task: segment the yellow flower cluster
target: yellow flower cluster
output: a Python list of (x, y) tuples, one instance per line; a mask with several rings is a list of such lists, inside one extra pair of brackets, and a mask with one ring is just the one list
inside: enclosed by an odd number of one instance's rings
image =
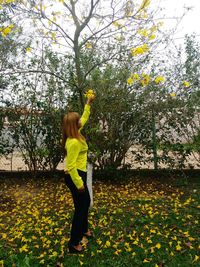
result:
[(151, 2), (151, 0), (142, 0), (142, 2), (140, 6), (138, 11), (139, 11), (137, 16), (135, 17), (138, 19), (147, 19), (148, 17), (147, 10)]
[(86, 48), (88, 49), (92, 49), (92, 43), (91, 42), (87, 42), (85, 45)]
[(149, 35), (148, 30), (146, 29), (138, 29), (137, 33), (144, 37), (148, 37)]
[(150, 40), (150, 41), (155, 39), (156, 38), (156, 34), (155, 34), (162, 25), (163, 27), (163, 22), (158, 22), (158, 23), (147, 29), (148, 28), (139, 28), (137, 31), (137, 33), (141, 36), (145, 38), (149, 38), (147, 39)]
[(93, 89), (88, 89), (86, 93), (83, 95), (88, 98), (93, 97), (95, 97), (95, 93), (94, 93)]
[(13, 24), (8, 25), (10, 26), (4, 27), (0, 27), (0, 32), (3, 37), (6, 37), (11, 31), (14, 26)]
[(190, 87), (190, 83), (188, 81), (184, 81), (183, 84), (183, 86), (187, 88)]
[(113, 26), (117, 27), (115, 28), (119, 28), (123, 25), (121, 24), (117, 21), (115, 21), (111, 24), (113, 24)]
[(143, 0), (141, 5), (141, 9), (143, 9), (147, 8), (150, 4), (151, 0)]
[(140, 29), (136, 32), (143, 37), (148, 38), (150, 40), (154, 40), (156, 37), (155, 33), (154, 35), (151, 29), (150, 28), (150, 32), (148, 29)]
[[(140, 80), (140, 76), (136, 73), (132, 74), (127, 80), (127, 83), (131, 86), (134, 82), (136, 80), (140, 81), (143, 87), (144, 86), (148, 86), (151, 80), (151, 77), (148, 75), (144, 73), (142, 73), (142, 77)], [(153, 81), (157, 84), (159, 84), (165, 81), (165, 78), (162, 76), (157, 76)]]
[(130, 86), (131, 85), (133, 84), (135, 80), (139, 80), (140, 78), (138, 74), (136, 73), (132, 74), (127, 80), (127, 82)]
[(10, 4), (15, 2), (15, 0), (0, 0), (0, 5), (6, 4)]
[(147, 86), (150, 82), (151, 79), (150, 76), (144, 73), (142, 75), (143, 79), (141, 79), (141, 82), (142, 86)]
[(134, 48), (132, 48), (131, 51), (132, 56), (137, 56), (145, 53), (149, 51), (149, 46), (148, 48), (147, 44), (142, 44), (144, 45)]
[(165, 78), (162, 76), (157, 76), (155, 79), (155, 83), (157, 84), (161, 83), (165, 81)]
[(174, 92), (173, 92), (169, 95), (173, 98), (176, 97), (176, 93)]
[(26, 52), (31, 52), (32, 50), (32, 48), (31, 47), (27, 47), (26, 50)]

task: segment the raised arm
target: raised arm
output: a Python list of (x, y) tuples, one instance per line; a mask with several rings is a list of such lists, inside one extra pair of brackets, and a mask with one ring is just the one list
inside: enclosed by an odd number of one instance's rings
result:
[(89, 97), (87, 100), (86, 104), (84, 108), (84, 111), (80, 119), (81, 125), (80, 131), (84, 126), (87, 121), (88, 121), (90, 114), (91, 104), (93, 101), (95, 97), (93, 96), (94, 97)]
[(90, 115), (90, 105), (86, 104), (84, 108), (84, 111), (80, 119), (81, 125), (81, 130), (83, 128), (85, 124), (88, 120)]

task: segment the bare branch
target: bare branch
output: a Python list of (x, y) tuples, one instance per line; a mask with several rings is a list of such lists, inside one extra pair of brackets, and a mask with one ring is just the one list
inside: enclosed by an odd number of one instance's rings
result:
[(55, 77), (61, 80), (65, 83), (68, 83), (68, 81), (61, 76), (50, 71), (44, 70), (25, 70), (19, 69), (17, 70), (8, 71), (6, 70), (0, 70), (0, 74), (6, 75), (21, 74), (32, 73), (36, 73), (47, 74)]

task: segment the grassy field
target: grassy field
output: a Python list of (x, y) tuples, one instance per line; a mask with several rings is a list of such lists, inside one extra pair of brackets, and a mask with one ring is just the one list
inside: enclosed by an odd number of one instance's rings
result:
[(95, 238), (91, 242), (83, 255), (70, 255), (67, 251), (73, 206), (71, 196), (62, 179), (57, 180), (27, 180), (14, 179), (0, 180), (0, 266), (17, 267), (31, 267), (44, 266), (63, 267), (77, 266), (105, 267), (109, 266), (118, 267), (132, 266), (178, 267), (200, 266), (200, 184), (196, 183), (181, 186), (176, 182), (161, 182), (157, 179), (143, 179), (135, 178), (122, 183), (94, 182), (94, 205), (90, 212), (90, 225), (95, 234)]

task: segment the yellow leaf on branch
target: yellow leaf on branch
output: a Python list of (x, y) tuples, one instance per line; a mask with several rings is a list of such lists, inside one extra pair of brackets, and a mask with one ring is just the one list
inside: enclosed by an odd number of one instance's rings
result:
[(143, 77), (142, 81), (141, 79), (142, 86), (147, 86), (149, 84), (150, 80), (150, 76), (149, 76), (145, 74), (142, 75)]
[(11, 31), (14, 26), (15, 25), (11, 24), (10, 25), (4, 28), (0, 28), (0, 32), (3, 37), (6, 37)]
[(157, 84), (161, 83), (165, 81), (165, 78), (163, 76), (159, 76), (155, 78), (155, 83)]
[(157, 35), (153, 34), (149, 36), (149, 40), (153, 40), (157, 37), (155, 36)]
[(149, 46), (148, 48), (147, 44), (144, 44), (140, 46), (135, 48), (132, 48), (131, 51), (132, 56), (137, 56), (145, 53), (149, 51)]
[(133, 78), (132, 79), (131, 77), (127, 79), (127, 83), (130, 85), (132, 85), (134, 81)]
[(176, 93), (171, 93), (170, 96), (174, 98), (175, 96), (176, 98)]
[(26, 50), (26, 52), (31, 52), (32, 48), (31, 47), (27, 47)]
[(151, 1), (152, 0), (143, 0), (141, 5), (141, 9), (145, 9), (146, 8), (150, 5)]
[(15, 0), (0, 0), (0, 4), (10, 4), (15, 2)]
[(138, 34), (144, 37), (148, 37), (149, 35), (148, 30), (146, 29), (139, 29), (137, 32)]
[(87, 49), (91, 49), (92, 48), (92, 44), (89, 42), (88, 41), (85, 45), (85, 46)]
[(183, 86), (187, 88), (190, 87), (190, 83), (188, 81), (184, 81), (183, 84)]
[(114, 24), (112, 25), (118, 28), (120, 28), (122, 26), (119, 22), (115, 21), (111, 24)]

